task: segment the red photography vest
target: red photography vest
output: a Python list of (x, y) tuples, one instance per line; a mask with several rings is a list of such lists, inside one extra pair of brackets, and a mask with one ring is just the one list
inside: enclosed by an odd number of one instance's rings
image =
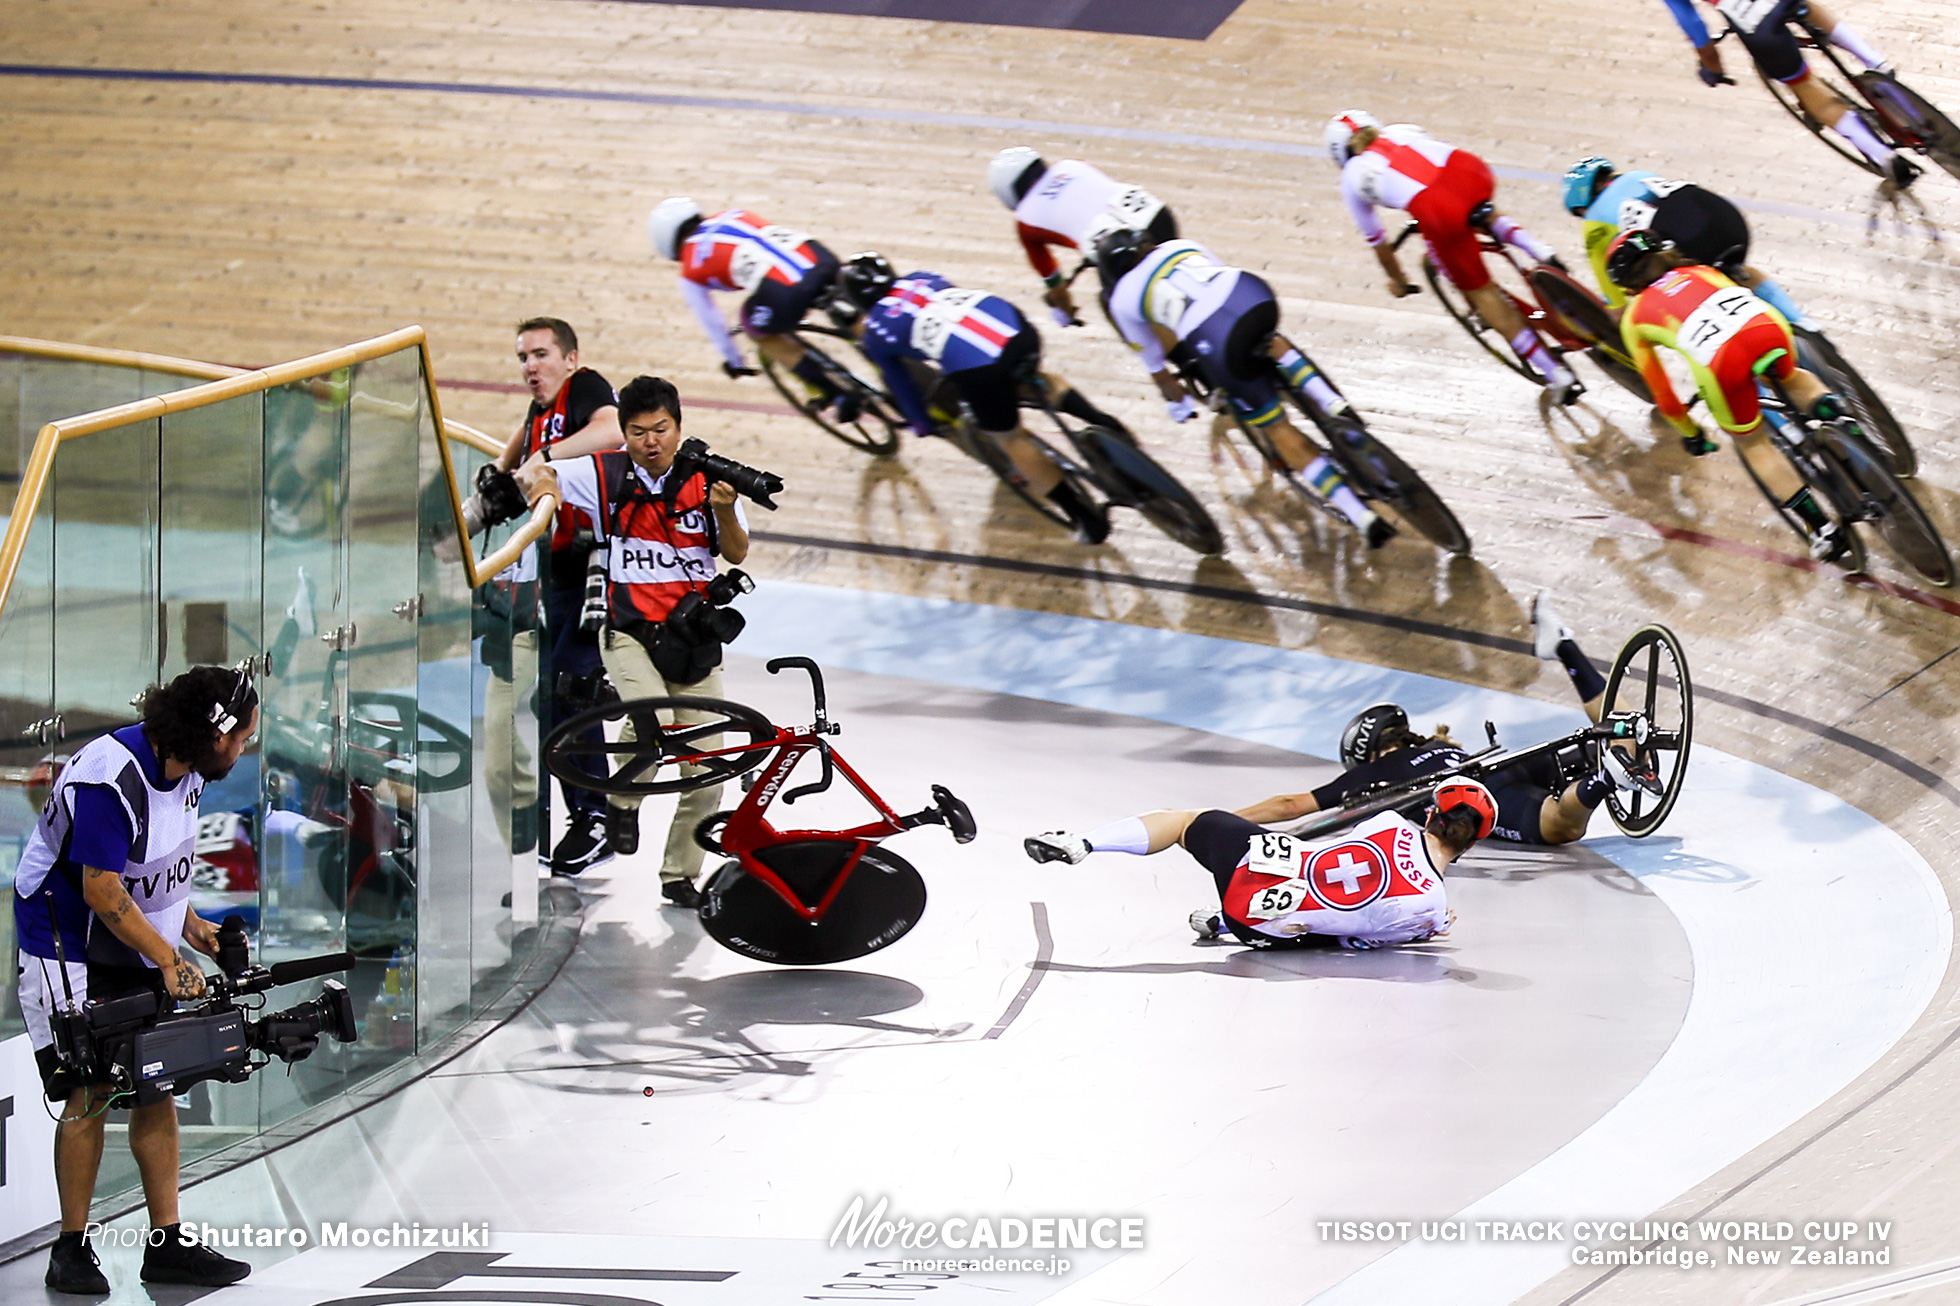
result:
[(614, 628), (627, 629), (638, 623), (659, 624), (687, 592), (705, 590), (716, 571), (717, 534), (705, 479), (697, 473), (685, 482), (670, 504), (648, 490), (637, 474), (629, 455), (623, 450), (596, 454), (600, 514), (606, 524), (608, 610)]
[[(547, 445), (555, 443), (576, 432), (566, 431), (567, 409), (576, 376), (591, 369), (580, 368), (568, 377), (551, 403), (541, 407), (535, 404), (526, 424), (522, 462)], [(580, 514), (569, 505), (561, 504), (555, 516), (549, 547), (554, 552), (564, 549), (572, 543), (578, 529)]]

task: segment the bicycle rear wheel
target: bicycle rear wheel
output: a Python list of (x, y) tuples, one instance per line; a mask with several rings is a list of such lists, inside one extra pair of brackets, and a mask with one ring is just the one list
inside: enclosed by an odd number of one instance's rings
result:
[(1516, 355), (1501, 333), (1484, 321), (1464, 295), (1426, 254), (1423, 261), (1424, 276), (1432, 291), (1454, 319), (1490, 355), (1509, 370), (1537, 385), (1543, 381), (1534, 369)]
[(817, 838), (770, 845), (757, 851), (755, 858), (809, 905), (820, 903), (840, 873), (849, 875), (824, 914), (814, 923), (792, 908), (773, 887), (747, 872), (737, 860), (726, 861), (704, 884), (699, 914), (704, 930), (724, 946), (749, 958), (778, 965), (827, 965), (858, 958), (897, 942), (917, 924), (927, 904), (926, 886), (914, 866), (896, 853), (878, 846), (865, 847), (854, 865), (849, 860), (859, 846), (855, 841)]
[[(1777, 103), (1829, 148), (1847, 161), (1875, 175), (1884, 176), (1883, 170), (1843, 138), (1828, 128), (1805, 109), (1789, 86), (1768, 76), (1758, 67), (1758, 75)], [(1849, 111), (1858, 114), (1875, 133), (1882, 134), (1881, 125), (1873, 121), (1873, 115), (1867, 110), (1860, 110), (1854, 106)], [(1819, 76), (1819, 84), (1850, 103), (1840, 90), (1820, 77), (1813, 68), (1813, 75)]]
[(1893, 78), (1868, 71), (1858, 75), (1855, 80), (1897, 138), (1903, 143), (1920, 151), (1952, 176), (1960, 179), (1960, 128), (1944, 112)]
[(830, 336), (856, 348), (845, 332), (806, 323), (796, 332), (808, 355), (816, 360), (824, 375), (839, 391), (856, 397), (862, 410), (851, 423), (838, 422), (834, 411), (820, 412), (813, 407), (814, 402), (802, 380), (772, 360), (766, 353), (761, 355), (762, 367), (774, 386), (789, 403), (826, 432), (851, 447), (879, 456), (895, 454), (905, 422), (894, 402), (875, 381), (875, 369), (864, 363), (864, 377), (807, 337)]
[(1175, 542), (1201, 555), (1216, 556), (1226, 551), (1222, 534), (1207, 510), (1187, 488), (1132, 441), (1102, 426), (1088, 426), (1073, 434), (1072, 439), (1098, 480), (1102, 482), (1113, 503), (1135, 508)]
[(1527, 278), (1542, 304), (1560, 319), (1571, 334), (1586, 346), (1585, 353), (1610, 379), (1645, 402), (1652, 403), (1651, 392), (1637, 370), (1621, 352), (1619, 327), (1603, 303), (1575, 279), (1553, 268), (1541, 266), (1531, 269)]
[(1454, 555), (1469, 555), (1472, 542), (1456, 516), (1418, 473), (1370, 432), (1357, 418), (1346, 415), (1326, 420), (1321, 427), (1334, 457), (1361, 496), (1389, 506), (1399, 517), (1440, 548)]
[[(1839, 488), (1820, 483), (1821, 474), (1779, 446), (1779, 451), (1787, 458), (1803, 480), (1813, 491), (1813, 497), (1828, 519), (1836, 524), (1848, 546), (1847, 553), (1830, 565), (1850, 574), (1862, 574), (1868, 569), (1868, 557), (1863, 539), (1855, 529), (1856, 514), (1843, 511), (1844, 498), (1856, 491), (1833, 462), (1823, 470), (1842, 484)], [(1738, 449), (1738, 459), (1759, 491), (1797, 536), (1808, 544), (1808, 528), (1801, 518), (1781, 501), (1763, 482), (1746, 458), (1741, 458)], [(1780, 423), (1788, 420), (1766, 409), (1765, 420)]]
[(1794, 327), (1800, 365), (1819, 376), (1830, 389), (1844, 397), (1869, 440), (1898, 478), (1915, 477), (1918, 466), (1916, 452), (1888, 406), (1820, 330)]
[(1942, 536), (1910, 490), (1886, 467), (1885, 462), (1869, 442), (1843, 429), (1838, 423), (1822, 424), (1818, 432), (1822, 446), (1862, 497), (1872, 527), (1905, 564), (1934, 586), (1950, 586), (1954, 579), (1952, 561)]

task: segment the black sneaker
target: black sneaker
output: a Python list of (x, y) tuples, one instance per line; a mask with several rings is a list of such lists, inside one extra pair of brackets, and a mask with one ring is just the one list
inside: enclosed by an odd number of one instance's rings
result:
[(664, 882), (662, 886), (662, 895), (669, 902), (679, 907), (690, 910), (698, 908), (701, 901), (701, 895), (691, 880), (677, 879)]
[(228, 1286), (248, 1277), (252, 1268), (248, 1263), (223, 1256), (208, 1246), (188, 1244), (182, 1241), (178, 1225), (155, 1231), (152, 1236), (163, 1234), (162, 1239), (146, 1248), (140, 1277), (143, 1282), (177, 1284), (211, 1288)]
[(608, 844), (613, 852), (620, 855), (633, 855), (639, 850), (639, 811), (638, 806), (627, 808), (609, 805), (606, 824)]
[(111, 1288), (85, 1235), (77, 1234), (72, 1236), (64, 1235), (58, 1238), (52, 1249), (44, 1282), (47, 1287), (57, 1292), (75, 1295), (108, 1295)]
[(575, 815), (570, 826), (554, 850), (550, 862), (551, 873), (555, 876), (574, 876), (612, 859), (614, 853), (608, 839), (608, 820), (604, 812)]

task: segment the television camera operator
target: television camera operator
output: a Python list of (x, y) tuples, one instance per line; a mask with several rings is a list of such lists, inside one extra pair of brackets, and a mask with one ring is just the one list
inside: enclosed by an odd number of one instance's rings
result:
[[(743, 620), (727, 603), (752, 585), (738, 569), (718, 575), (716, 557), (739, 565), (750, 551), (747, 521), (738, 494), (773, 509), (770, 496), (783, 488), (780, 479), (708, 453), (701, 440), (683, 440), (681, 404), (676, 387), (664, 379), (641, 375), (618, 392), (618, 415), (626, 448), (524, 469), (519, 475), (525, 497), (533, 503), (547, 488), (557, 488), (563, 502), (588, 514), (606, 556), (606, 627), (599, 642), (604, 666), (615, 689), (625, 699), (679, 695), (722, 697), (721, 646), (740, 632)], [(664, 898), (687, 909), (698, 905), (697, 877), (704, 854), (692, 837), (696, 824), (719, 808), (719, 785), (682, 793), (666, 838), (660, 874)], [(615, 795), (610, 801), (609, 840), (622, 854), (637, 851), (639, 798)], [(681, 724), (705, 718), (682, 710), (674, 715)], [(720, 747), (719, 735), (701, 746)], [(629, 721), (620, 737), (633, 738)]]
[[(23, 850), (15, 881), (14, 912), (20, 951), (19, 998), (49, 1100), (66, 1102), (58, 1123), (54, 1161), (62, 1222), (44, 1282), (58, 1292), (97, 1296), (111, 1291), (84, 1233), (103, 1148), (111, 1091), (106, 1084), (76, 1083), (58, 1061), (51, 1021), (64, 1006), (152, 992), (170, 999), (195, 1000), (207, 991), (203, 971), (178, 951), (183, 943), (216, 958), (219, 930), (191, 910), (192, 868), (200, 796), (205, 785), (230, 773), (256, 729), (259, 699), (248, 668), (195, 667), (142, 696), (140, 722), (98, 737), (78, 750), (63, 769)], [(248, 1276), (251, 1266), (182, 1239), (178, 1205), (179, 1144), (175, 1102), (168, 1092), (148, 1084), (134, 1090), (128, 1140), (140, 1172), (151, 1226), (140, 1275), (143, 1281), (220, 1288)]]

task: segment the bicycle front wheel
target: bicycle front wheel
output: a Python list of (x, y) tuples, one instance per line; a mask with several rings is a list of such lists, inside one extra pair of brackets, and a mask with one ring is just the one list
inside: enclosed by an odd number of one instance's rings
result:
[(1855, 78), (1859, 86), (1901, 142), (1919, 150), (1952, 176), (1960, 179), (1960, 128), (1941, 110), (1893, 78), (1868, 71)]
[(1136, 508), (1149, 521), (1177, 543), (1201, 555), (1216, 556), (1226, 551), (1222, 534), (1203, 504), (1180, 482), (1137, 445), (1102, 426), (1088, 426), (1071, 437), (1098, 479), (1102, 481), (1112, 501)]
[(1456, 555), (1469, 555), (1471, 539), (1451, 510), (1415, 470), (1378, 439), (1355, 417), (1333, 418), (1323, 427), (1336, 460), (1362, 496), (1389, 505), (1398, 516), (1441, 549)]
[(801, 379), (762, 353), (761, 365), (777, 391), (796, 409), (830, 435), (858, 450), (882, 457), (896, 453), (904, 421), (895, 403), (870, 376), (862, 376), (807, 337), (830, 336), (850, 345), (850, 339), (839, 330), (806, 324), (797, 333), (808, 356), (815, 359), (825, 378), (841, 393), (855, 398), (860, 410), (852, 422), (839, 421), (834, 407), (824, 412), (814, 407), (816, 401)]
[(1897, 477), (1912, 478), (1918, 470), (1916, 453), (1896, 418), (1874, 390), (1820, 330), (1794, 327), (1800, 365), (1818, 376), (1830, 389), (1845, 398), (1861, 428)]
[(1867, 511), (1867, 519), (1895, 554), (1928, 582), (1941, 588), (1953, 584), (1954, 576), (1950, 555), (1941, 535), (1911, 491), (1885, 465), (1884, 461), (1869, 443), (1832, 422), (1818, 429), (1821, 445), (1860, 494)]

